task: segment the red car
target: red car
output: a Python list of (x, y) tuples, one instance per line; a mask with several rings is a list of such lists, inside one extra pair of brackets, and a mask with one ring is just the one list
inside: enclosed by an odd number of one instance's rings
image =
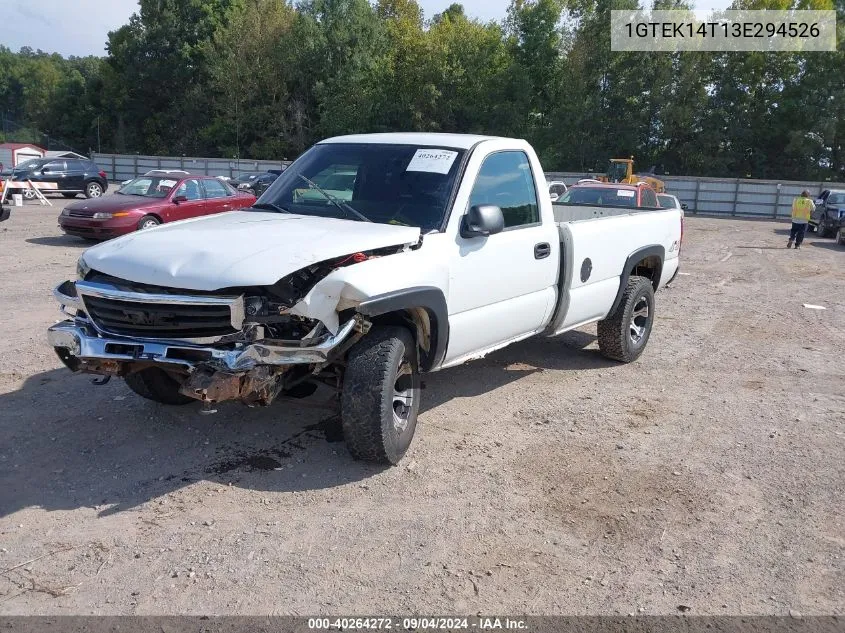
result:
[(559, 197), (555, 204), (560, 205), (579, 205), (633, 208), (659, 208), (656, 192), (649, 184), (644, 182), (636, 184), (606, 183), (590, 179), (585, 179), (572, 186), (563, 194)]
[(59, 226), (65, 233), (91, 240), (104, 240), (164, 223), (250, 207), (256, 201), (256, 197), (248, 193), (237, 191), (216, 177), (195, 175), (171, 174), (162, 173), (145, 175), (127, 182), (115, 194), (69, 203), (59, 217)]

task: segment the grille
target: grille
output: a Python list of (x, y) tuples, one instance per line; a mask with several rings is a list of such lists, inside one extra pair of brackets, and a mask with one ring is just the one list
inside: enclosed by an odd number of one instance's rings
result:
[(86, 218), (90, 219), (93, 217), (91, 213), (84, 211), (70, 210), (68, 214), (71, 217), (75, 217)]
[(202, 338), (229, 335), (237, 331), (232, 325), (232, 314), (230, 304), (183, 304), (138, 302), (110, 299), (88, 295), (83, 297), (88, 314), (98, 328), (109, 333), (130, 336), (152, 338)]

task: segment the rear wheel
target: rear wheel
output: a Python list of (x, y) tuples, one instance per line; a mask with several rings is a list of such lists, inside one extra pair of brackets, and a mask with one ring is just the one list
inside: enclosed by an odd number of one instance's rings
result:
[(350, 350), (345, 374), (341, 402), (341, 415), (343, 432), (349, 451), (355, 459), (393, 465), (399, 463), (409, 447), (415, 432), (420, 399), (420, 383), (416, 345), (410, 332), (402, 327), (375, 328)]
[(598, 323), (597, 329), (600, 352), (607, 357), (625, 363), (633, 362), (641, 355), (648, 341), (654, 320), (655, 303), (652, 282), (647, 278), (639, 276), (631, 276), (628, 281), (618, 306), (613, 313)]
[(126, 375), (124, 380), (133, 392), (147, 399), (167, 405), (185, 405), (195, 400), (179, 392), (180, 384), (164, 371), (158, 368), (152, 367)]
[(27, 200), (32, 200), (37, 198), (36, 193), (34, 189), (28, 188), (23, 190), (23, 198)]
[(143, 217), (138, 223), (138, 229), (141, 230), (151, 228), (160, 224), (160, 221), (154, 216), (149, 215)]
[(102, 196), (103, 192), (103, 187), (96, 180), (91, 182), (87, 183), (85, 190), (85, 196), (88, 198), (96, 198)]

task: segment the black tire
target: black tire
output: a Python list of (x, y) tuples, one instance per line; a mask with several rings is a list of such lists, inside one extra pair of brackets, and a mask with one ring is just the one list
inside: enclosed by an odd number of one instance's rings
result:
[(408, 449), (415, 433), (420, 397), (420, 383), (416, 344), (408, 329), (401, 327), (381, 327), (374, 329), (351, 349), (347, 362), (341, 400), (341, 415), (343, 434), (349, 451), (354, 459), (385, 464), (397, 465)]
[(826, 238), (833, 237), (834, 233), (833, 229), (829, 225), (827, 215), (823, 215), (819, 222), (818, 227), (818, 233), (819, 237)]
[(639, 357), (647, 344), (654, 321), (655, 303), (654, 292), (651, 280), (640, 276), (633, 276), (629, 278), (619, 304), (614, 312), (598, 323), (597, 331), (600, 351), (605, 357), (625, 363), (630, 363)]
[(138, 230), (142, 230), (154, 227), (162, 223), (154, 216), (150, 215), (146, 215), (140, 219), (137, 226)]
[(63, 192), (61, 195), (65, 198), (69, 199), (76, 198), (77, 194), (76, 193), (68, 192)]
[(94, 198), (101, 197), (104, 192), (104, 188), (99, 182), (91, 181), (86, 184), (84, 194), (86, 198)]
[(195, 400), (179, 392), (179, 383), (164, 371), (157, 368), (148, 368), (143, 370), (129, 374), (123, 378), (133, 392), (147, 399), (166, 405), (183, 405), (191, 403)]

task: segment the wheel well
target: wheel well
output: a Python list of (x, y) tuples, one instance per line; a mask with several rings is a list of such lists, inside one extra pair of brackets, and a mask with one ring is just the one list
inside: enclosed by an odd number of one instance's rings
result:
[(661, 258), (656, 255), (652, 255), (642, 259), (635, 264), (630, 271), (630, 276), (640, 276), (645, 277), (651, 280), (655, 291), (658, 290), (662, 270), (663, 262)]
[(432, 360), (432, 326), (436, 327), (436, 319), (424, 308), (409, 308), (379, 315), (372, 318), (372, 322), (377, 325), (389, 325), (407, 327), (410, 331), (420, 352), (420, 364), (425, 369), (430, 368)]
[(154, 217), (159, 223), (163, 223), (162, 219), (158, 214), (154, 213), (146, 213), (141, 219), (142, 220), (147, 217)]

